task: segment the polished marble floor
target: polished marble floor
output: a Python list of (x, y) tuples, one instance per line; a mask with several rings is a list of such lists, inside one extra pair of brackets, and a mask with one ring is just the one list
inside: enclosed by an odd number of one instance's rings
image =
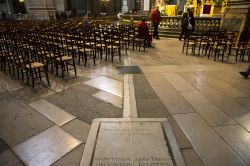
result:
[[(149, 118), (168, 117), (187, 165), (193, 166), (200, 165), (250, 165), (250, 79), (243, 79), (238, 72), (245, 69), (248, 64), (241, 62), (235, 63), (233, 58), (225, 62), (209, 60), (205, 57), (182, 54), (182, 42), (175, 39), (163, 39), (153, 42), (153, 47), (140, 52), (130, 50), (128, 55), (123, 54), (123, 61), (114, 63), (98, 60), (95, 67), (90, 65), (86, 68), (82, 66), (77, 66), (78, 78), (74, 78), (72, 72), (65, 81), (50, 74), (51, 86), (47, 88), (44, 84), (37, 82), (34, 89), (21, 83), (0, 71), (0, 165), (6, 166), (29, 165), (57, 165), (74, 166), (79, 165), (91, 125), (92, 120), (96, 118), (123, 118), (126, 106), (133, 101), (128, 102), (127, 97), (134, 96), (136, 111), (133, 115), (142, 118)], [(126, 86), (128, 75), (132, 75), (133, 84)], [(127, 96), (130, 85), (135, 88)]]

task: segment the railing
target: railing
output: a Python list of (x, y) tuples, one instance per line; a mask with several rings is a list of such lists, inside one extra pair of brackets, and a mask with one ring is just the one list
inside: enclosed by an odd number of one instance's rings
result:
[[(217, 17), (195, 17), (195, 28), (198, 30), (204, 30), (217, 29), (221, 26), (220, 25), (221, 18)], [(160, 30), (177, 30), (181, 29), (181, 24), (182, 16), (174, 16), (176, 17), (170, 16), (162, 16), (161, 22), (160, 25)], [(151, 23), (150, 19), (148, 15), (121, 15), (121, 23), (130, 24), (135, 24), (139, 23), (142, 18), (146, 18), (149, 25), (151, 25)]]

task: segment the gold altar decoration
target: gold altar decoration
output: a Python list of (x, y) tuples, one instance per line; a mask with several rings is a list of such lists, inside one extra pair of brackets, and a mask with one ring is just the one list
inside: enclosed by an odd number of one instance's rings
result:
[(165, 7), (165, 11), (167, 16), (177, 16), (178, 12), (178, 6), (176, 5), (166, 5)]

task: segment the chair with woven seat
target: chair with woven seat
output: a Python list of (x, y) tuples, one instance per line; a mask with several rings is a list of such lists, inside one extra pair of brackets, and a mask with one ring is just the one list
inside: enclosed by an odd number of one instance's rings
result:
[(105, 44), (106, 50), (106, 58), (105, 58), (107, 61), (108, 56), (111, 55), (111, 60), (113, 63), (114, 54), (115, 56), (117, 52), (118, 53), (119, 59), (120, 62), (121, 60), (121, 46), (119, 41), (120, 39), (120, 37), (117, 37), (116, 40), (114, 36), (116, 35), (111, 34), (113, 35), (109, 34), (105, 34), (104, 37)]
[[(77, 77), (75, 61), (74, 56), (74, 54), (70, 56), (70, 55), (67, 54), (67, 50), (63, 49), (58, 46), (54, 46), (56, 47), (55, 50), (54, 54), (58, 55), (57, 59), (56, 57), (55, 59), (56, 75), (59, 76), (59, 68), (61, 68), (61, 76), (63, 80), (64, 78), (64, 74), (67, 70), (67, 72), (71, 69), (73, 69), (75, 73), (76, 78)], [(72, 66), (72, 68), (69, 68), (69, 66)]]
[(43, 63), (39, 61), (39, 58), (33, 56), (31, 51), (27, 49), (22, 49), (21, 51), (22, 61), (25, 69), (27, 73), (27, 84), (29, 84), (29, 77), (31, 77), (32, 81), (32, 86), (34, 89), (34, 85), (35, 79), (39, 78), (40, 80), (41, 82), (43, 77), (45, 76), (42, 76), (42, 72), (44, 73), (47, 81), (48, 87), (50, 84), (48, 74), (48, 70), (47, 66)]

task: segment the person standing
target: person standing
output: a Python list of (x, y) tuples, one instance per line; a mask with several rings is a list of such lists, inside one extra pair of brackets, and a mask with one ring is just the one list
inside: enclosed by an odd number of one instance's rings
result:
[(191, 31), (193, 32), (195, 29), (195, 19), (192, 11), (190, 11), (189, 14), (189, 22), (191, 25), (192, 26)]
[(181, 40), (184, 33), (185, 36), (186, 34), (189, 22), (189, 19), (188, 14), (189, 13), (185, 12), (184, 11), (183, 16), (181, 23), (181, 30), (182, 30), (180, 35), (179, 40)]
[(159, 40), (158, 31), (158, 27), (160, 23), (161, 19), (159, 8), (158, 6), (152, 11), (151, 16), (151, 20), (153, 24), (154, 29), (153, 33), (153, 37), (157, 39), (158, 40)]

